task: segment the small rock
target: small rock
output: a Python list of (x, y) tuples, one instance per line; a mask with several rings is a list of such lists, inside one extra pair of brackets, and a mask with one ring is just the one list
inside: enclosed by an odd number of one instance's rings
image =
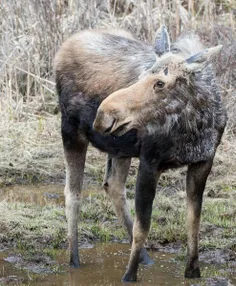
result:
[(207, 196), (208, 197), (215, 198), (216, 196), (216, 195), (215, 191), (211, 189), (208, 193)]
[(60, 195), (58, 194), (56, 194), (45, 192), (44, 195), (46, 198), (51, 199), (59, 199), (60, 197)]
[(93, 244), (86, 242), (84, 243), (78, 248), (83, 249), (90, 249), (94, 248), (94, 244)]
[(4, 258), (4, 261), (6, 261), (10, 263), (17, 263), (21, 261), (23, 259), (21, 257), (17, 256), (10, 256), (6, 258)]
[(212, 286), (228, 286), (232, 285), (228, 279), (219, 277), (217, 278), (210, 278), (206, 279), (207, 283), (207, 285)]
[(158, 224), (162, 226), (166, 225), (167, 223), (167, 218), (165, 217), (159, 217), (157, 220)]

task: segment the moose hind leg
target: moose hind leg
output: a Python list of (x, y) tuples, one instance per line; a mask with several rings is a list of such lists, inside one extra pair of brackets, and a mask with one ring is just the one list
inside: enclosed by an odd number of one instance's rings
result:
[(187, 234), (188, 238), (187, 257), (187, 263), (185, 271), (185, 278), (200, 278), (200, 271), (198, 257), (199, 249), (199, 237), (200, 217), (201, 213), (203, 192), (204, 192), (206, 181), (212, 166), (212, 160), (202, 163), (193, 164), (188, 167), (187, 176)]
[(68, 236), (70, 259), (70, 266), (73, 267), (78, 268), (80, 265), (78, 249), (78, 217), (80, 198), (83, 181), (84, 169), (87, 148), (88, 144), (86, 140), (82, 135), (78, 135), (78, 130), (73, 130), (73, 134), (76, 134), (77, 136), (68, 134), (68, 129), (64, 130), (62, 129), (62, 134), (64, 150), (64, 155), (66, 167), (66, 183), (64, 192), (65, 196), (66, 214), (67, 221), (68, 225)]
[[(133, 235), (132, 237), (133, 224), (127, 204), (125, 188), (125, 184), (130, 166), (131, 160), (130, 158), (111, 158), (108, 154), (107, 158), (106, 171), (104, 179), (103, 184), (104, 189), (111, 199), (114, 205), (116, 213), (123, 226), (127, 230), (129, 237), (131, 243)], [(144, 247), (142, 249), (140, 255), (140, 263), (145, 265), (149, 265), (153, 264), (153, 261), (148, 254)]]

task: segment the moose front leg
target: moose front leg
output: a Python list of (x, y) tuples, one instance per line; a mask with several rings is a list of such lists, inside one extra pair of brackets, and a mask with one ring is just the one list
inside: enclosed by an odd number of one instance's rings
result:
[(151, 217), (153, 200), (154, 200), (158, 176), (155, 168), (150, 167), (141, 160), (139, 170), (136, 188), (135, 199), (135, 206), (136, 216), (133, 228), (133, 239), (131, 253), (129, 263), (125, 274), (122, 279), (122, 281), (127, 282), (137, 281), (137, 273), (139, 261), (140, 254), (149, 233)]
[[(132, 244), (132, 239), (133, 235), (132, 234), (133, 224), (127, 204), (125, 186), (125, 184), (130, 166), (131, 160), (130, 158), (111, 158), (108, 154), (107, 159), (106, 168), (106, 172), (104, 177), (103, 186), (106, 192), (112, 200), (115, 208), (116, 214), (118, 215), (119, 219), (124, 227), (128, 233), (129, 239)], [(140, 254), (140, 263), (145, 265), (149, 265), (153, 264), (153, 260), (149, 256), (144, 247)]]
[(185, 271), (185, 278), (200, 278), (200, 271), (198, 258), (199, 252), (198, 248), (199, 242), (199, 237), (200, 217), (201, 213), (203, 192), (204, 192), (206, 181), (212, 166), (212, 160), (209, 161), (190, 165), (187, 172), (187, 235), (188, 239), (187, 254), (187, 263)]

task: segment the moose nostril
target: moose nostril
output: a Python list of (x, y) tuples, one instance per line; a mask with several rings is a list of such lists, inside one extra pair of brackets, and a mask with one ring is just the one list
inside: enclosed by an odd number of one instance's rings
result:
[(122, 135), (127, 132), (126, 131), (125, 127), (126, 128), (130, 123), (130, 120), (129, 122), (127, 122), (119, 126), (117, 129), (110, 133), (112, 136), (117, 136)]
[(101, 133), (105, 134), (109, 134), (113, 127), (115, 126), (116, 122), (116, 118), (112, 115), (105, 113), (102, 111), (98, 110), (97, 115), (93, 124), (93, 129), (98, 132)]
[(116, 119), (113, 119), (112, 124), (111, 123), (110, 127), (106, 128), (104, 131), (104, 133), (109, 133), (112, 129), (115, 123)]

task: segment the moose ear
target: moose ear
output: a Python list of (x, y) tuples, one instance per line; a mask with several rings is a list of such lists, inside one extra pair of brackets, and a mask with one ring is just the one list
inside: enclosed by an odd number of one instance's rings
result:
[(154, 45), (155, 51), (158, 56), (160, 56), (166, 52), (170, 51), (170, 40), (169, 35), (167, 29), (165, 25), (162, 25), (157, 31), (155, 37), (155, 41)]
[(204, 50), (186, 59), (185, 60), (186, 67), (192, 72), (199, 71), (208, 65), (212, 60), (214, 56), (218, 54), (221, 50), (222, 49), (222, 45), (218, 45), (218, 46), (207, 49)]

